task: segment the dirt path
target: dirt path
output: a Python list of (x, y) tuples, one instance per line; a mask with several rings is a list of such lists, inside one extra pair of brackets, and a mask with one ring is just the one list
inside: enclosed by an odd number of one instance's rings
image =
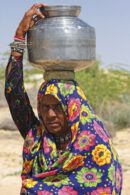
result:
[(113, 141), (114, 141), (115, 148), (116, 148), (120, 158), (122, 164), (123, 170), (123, 188), (122, 195), (130, 195), (130, 140), (129, 142), (130, 138), (130, 129), (125, 129), (121, 131), (119, 131), (116, 135), (116, 136)]
[(8, 131), (0, 130), (0, 194), (3, 195), (18, 195), (19, 193), (21, 182), (20, 174), (21, 170), (21, 164), (22, 164), (21, 160), (22, 160), (21, 156), (23, 140), (22, 139), (18, 132), (14, 131)]
[[(18, 132), (14, 131), (8, 131), (0, 130), (0, 195), (19, 195), (20, 188), (21, 184), (20, 174), (22, 162), (21, 161), (21, 156), (23, 140), (22, 139)], [(130, 142), (128, 142), (128, 141), (130, 137), (130, 129), (126, 129), (117, 133), (116, 136), (113, 141), (118, 152), (122, 163), (123, 165), (124, 179), (123, 190), (122, 195), (130, 195)]]

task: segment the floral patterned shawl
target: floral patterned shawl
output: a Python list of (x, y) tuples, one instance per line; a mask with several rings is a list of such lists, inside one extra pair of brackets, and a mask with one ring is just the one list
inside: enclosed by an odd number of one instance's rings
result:
[(38, 106), (42, 98), (42, 96), (46, 94), (50, 94), (59, 100), (71, 126), (72, 140), (64, 151), (59, 155), (52, 135), (48, 133), (40, 126), (35, 126), (31, 128), (26, 137), (23, 149), (23, 156), (22, 187), (21, 194), (26, 194), (51, 195), (55, 194), (60, 195), (102, 195), (100, 194), (111, 195), (121, 194), (122, 182), (122, 176), (121, 167), (118, 161), (117, 153), (113, 147), (111, 140), (101, 121), (94, 113), (89, 105), (83, 92), (76, 82), (74, 81), (51, 80), (51, 81), (43, 83), (38, 94)]

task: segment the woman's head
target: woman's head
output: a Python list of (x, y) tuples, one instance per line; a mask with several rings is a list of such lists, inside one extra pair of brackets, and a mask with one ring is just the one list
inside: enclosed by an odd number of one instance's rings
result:
[(86, 101), (86, 98), (83, 92), (79, 87), (75, 81), (73, 81), (51, 80), (51, 81), (43, 83), (40, 88), (39, 90), (38, 97), (38, 110), (39, 116), (43, 123), (46, 129), (50, 132), (57, 133), (61, 133), (61, 134), (71, 128), (71, 131), (73, 127), (74, 129), (75, 123), (77, 128), (78, 128), (78, 124), (80, 120), (81, 112), (81, 108), (84, 101)]

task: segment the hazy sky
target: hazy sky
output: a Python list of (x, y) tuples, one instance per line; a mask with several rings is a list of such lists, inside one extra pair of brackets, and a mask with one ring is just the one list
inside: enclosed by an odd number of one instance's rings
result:
[(27, 9), (33, 4), (37, 2), (43, 2), (49, 5), (67, 4), (76, 5), (81, 5), (82, 9), (80, 16), (81, 19), (92, 26), (96, 29), (96, 45), (97, 58), (100, 58), (102, 62), (106, 65), (110, 64), (121, 63), (126, 64), (130, 66), (130, 8), (130, 0), (48, 0), (44, 1), (26, 0), (1, 0), (0, 3), (0, 52), (3, 52), (9, 50), (8, 44), (13, 41), (13, 38), (16, 28), (24, 14)]

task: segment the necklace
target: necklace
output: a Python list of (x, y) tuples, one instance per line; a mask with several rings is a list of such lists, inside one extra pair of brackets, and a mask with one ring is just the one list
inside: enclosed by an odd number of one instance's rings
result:
[(70, 131), (65, 135), (57, 136), (53, 137), (55, 138), (55, 141), (57, 145), (64, 144), (70, 141), (72, 136), (71, 133), (71, 131)]

